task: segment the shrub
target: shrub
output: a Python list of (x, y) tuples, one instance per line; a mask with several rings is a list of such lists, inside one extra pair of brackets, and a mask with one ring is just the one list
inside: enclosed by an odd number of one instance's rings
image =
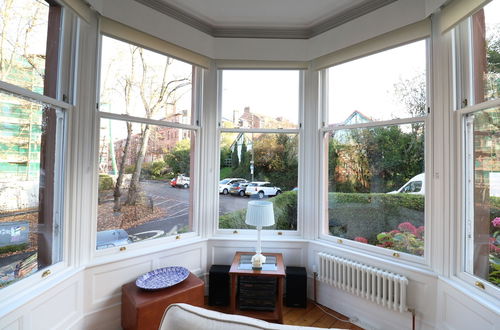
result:
[(410, 222), (418, 226), (424, 226), (424, 196), (420, 195), (400, 194), (364, 193), (329, 193), (329, 229), (331, 234), (337, 236), (349, 239), (360, 237), (366, 238), (370, 244), (378, 244), (377, 233), (388, 232), (395, 228), (402, 222)]
[[(275, 218), (275, 225), (271, 227), (265, 227), (265, 229), (288, 230), (297, 230), (297, 191), (290, 191), (281, 194), (271, 199), (273, 206)], [(219, 228), (224, 229), (253, 229), (256, 227), (245, 224), (246, 213), (246, 209), (244, 209), (219, 216)]]
[(163, 178), (165, 175), (167, 171), (166, 164), (164, 161), (154, 161), (156, 162), (147, 163), (143, 164), (142, 170), (142, 174), (146, 177), (148, 178), (155, 179)]
[(253, 226), (249, 226), (245, 223), (246, 213), (246, 209), (242, 209), (234, 212), (222, 215), (219, 218), (219, 228), (224, 229), (250, 229), (254, 228)]
[(273, 202), (276, 225), (275, 225), (277, 230), (297, 230), (297, 191), (287, 191), (277, 196), (272, 199)]
[(232, 177), (232, 168), (230, 167), (224, 167), (220, 169), (220, 177), (221, 181), (223, 179)]
[(111, 190), (114, 188), (114, 184), (113, 180), (110, 175), (104, 174), (100, 174), (99, 177), (99, 191), (102, 191)]
[(424, 251), (424, 236), (423, 238), (424, 229), (423, 225), (417, 228), (411, 222), (405, 222), (398, 225), (398, 229), (387, 232), (383, 232), (377, 235), (377, 239), (379, 243), (377, 246), (388, 248), (399, 251), (416, 255), (423, 255)]

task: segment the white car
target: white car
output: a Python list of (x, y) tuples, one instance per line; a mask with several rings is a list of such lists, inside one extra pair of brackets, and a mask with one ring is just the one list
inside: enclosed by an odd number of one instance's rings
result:
[(190, 177), (188, 177), (184, 175), (180, 174), (182, 175), (177, 176), (176, 185), (187, 189), (190, 185)]
[(235, 183), (243, 182), (247, 182), (247, 180), (242, 178), (228, 178), (221, 180), (218, 187), (219, 193), (226, 195), (228, 194), (232, 184)]
[(246, 187), (245, 194), (248, 196), (257, 195), (260, 200), (266, 196), (273, 196), (281, 194), (281, 189), (278, 187), (274, 186), (269, 182), (252, 182)]
[(392, 191), (388, 193), (390, 194), (401, 193), (416, 194), (423, 195), (425, 194), (425, 173), (422, 173), (415, 176), (409, 180), (409, 181), (396, 191)]

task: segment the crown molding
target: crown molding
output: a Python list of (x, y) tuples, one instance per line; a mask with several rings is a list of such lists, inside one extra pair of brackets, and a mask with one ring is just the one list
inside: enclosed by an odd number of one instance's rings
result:
[(244, 27), (222, 27), (213, 25), (198, 18), (185, 11), (160, 0), (133, 0), (177, 20), (211, 36), (217, 38), (255, 38), (278, 39), (309, 39), (371, 12), (398, 0), (374, 0), (363, 3), (355, 7), (330, 17), (308, 28), (266, 28)]

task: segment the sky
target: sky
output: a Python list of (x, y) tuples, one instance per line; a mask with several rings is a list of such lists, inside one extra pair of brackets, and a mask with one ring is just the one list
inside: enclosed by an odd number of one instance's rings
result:
[[(100, 83), (101, 93), (100, 97), (101, 111), (121, 114), (125, 114), (125, 105), (123, 88), (124, 84), (124, 77), (130, 76), (131, 68), (131, 61), (130, 48), (129, 44), (109, 37), (104, 36), (102, 40), (101, 71), (101, 78)], [(141, 61), (137, 59), (135, 65), (135, 84), (133, 96), (131, 98), (130, 115), (140, 117), (145, 117), (145, 112), (138, 91), (138, 86), (142, 76)], [(166, 59), (165, 55), (146, 50), (144, 50), (144, 56), (148, 64), (156, 70), (149, 71), (149, 78), (160, 83), (161, 80), (162, 69)], [(191, 78), (192, 69), (192, 65), (186, 63), (178, 60), (174, 60), (168, 67), (170, 79), (175, 79), (187, 77)], [(191, 87), (187, 86), (182, 88), (181, 96), (176, 105), (177, 110), (187, 110), (191, 113)], [(125, 138), (127, 134), (126, 127), (124, 123), (117, 121), (113, 121), (113, 138), (117, 140)], [(165, 117), (165, 111), (158, 111), (154, 119), (161, 119)], [(141, 125), (133, 125), (134, 133), (140, 132)], [(105, 121), (100, 125), (106, 128), (109, 122)], [(146, 91), (151, 92), (152, 88), (147, 86)], [(159, 84), (154, 88), (158, 89)]]
[(500, 0), (494, 0), (484, 7), (485, 13), (485, 17), (486, 25), (499, 24), (500, 24)]
[(359, 111), (375, 120), (387, 120), (408, 117), (404, 107), (400, 102), (395, 93), (395, 85), (402, 81), (420, 76), (425, 78), (426, 66), (426, 41), (422, 40), (338, 65), (329, 69), (329, 118), (328, 123), (341, 123), (354, 111)]
[(222, 116), (228, 119), (232, 119), (233, 110), (239, 110), (242, 114), (245, 107), (250, 107), (251, 112), (257, 114), (262, 114), (273, 118), (282, 117), (293, 123), (297, 124), (299, 115), (299, 71), (295, 70), (224, 70), (222, 76)]

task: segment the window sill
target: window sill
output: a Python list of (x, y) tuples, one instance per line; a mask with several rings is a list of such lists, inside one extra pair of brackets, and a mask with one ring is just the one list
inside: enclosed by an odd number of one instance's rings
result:
[[(212, 237), (228, 237), (255, 238), (257, 235), (257, 229), (216, 229)], [(280, 240), (284, 238), (302, 238), (301, 232), (297, 231), (285, 230), (268, 230), (264, 229), (260, 231), (262, 239), (273, 239)]]
[(476, 287), (468, 280), (474, 278), (470, 275), (466, 274), (461, 274), (458, 276), (453, 276), (449, 278), (440, 276), (439, 279), (456, 290), (472, 299), (483, 307), (488, 309), (498, 314), (500, 313), (500, 306), (497, 298), (480, 289)]
[[(217, 233), (206, 240), (210, 241), (232, 241), (234, 240), (252, 242), (256, 242), (257, 238), (257, 233), (255, 232), (253, 233), (244, 233), (240, 234), (224, 233)], [(311, 240), (304, 239), (300, 236), (282, 235), (262, 235), (260, 240), (267, 242), (275, 241), (276, 242), (290, 242), (307, 243)]]
[(138, 257), (163, 251), (206, 241), (195, 233), (187, 233), (185, 234), (181, 234), (179, 239), (176, 239), (176, 236), (153, 240), (148, 242), (141, 242), (123, 246), (126, 250), (121, 250), (121, 247), (107, 248), (109, 249), (95, 251), (91, 262), (86, 265), (86, 268), (88, 268)]
[[(388, 250), (386, 253), (385, 249), (369, 246), (361, 248), (356, 246), (355, 242), (345, 240), (343, 243), (337, 243), (337, 238), (331, 236), (325, 237), (325, 235), (316, 240), (310, 240), (311, 243), (320, 245), (330, 249), (336, 249), (346, 254), (359, 261), (368, 263), (378, 267), (384, 267), (384, 265), (390, 265), (394, 267), (401, 268), (427, 276), (432, 276), (437, 278), (438, 274), (432, 270), (430, 266), (425, 263), (425, 259), (409, 255), (402, 255), (399, 257), (392, 256), (392, 253), (398, 251)], [(387, 254), (378, 253), (376, 252), (380, 249)]]
[(76, 275), (83, 270), (83, 267), (76, 268), (68, 267), (62, 263), (45, 268), (45, 270), (51, 270), (52, 274), (44, 278), (42, 276), (44, 269), (8, 287), (2, 289), (2, 298), (0, 301), (0, 318), (1, 318), (45, 293), (67, 280)]

